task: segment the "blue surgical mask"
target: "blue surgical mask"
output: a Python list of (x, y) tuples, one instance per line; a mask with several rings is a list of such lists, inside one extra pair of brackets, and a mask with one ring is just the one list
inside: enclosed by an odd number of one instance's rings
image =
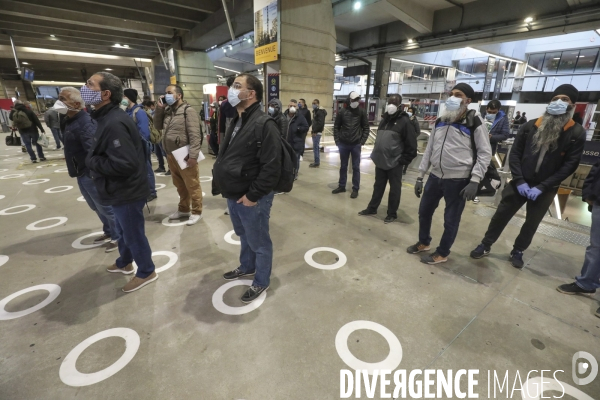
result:
[(568, 103), (559, 99), (555, 101), (552, 101), (547, 107), (547, 112), (552, 115), (561, 115), (567, 113)]
[(273, 115), (275, 111), (276, 110), (272, 107), (269, 107), (268, 110), (269, 115)]
[(408, 118), (412, 117), (413, 113), (411, 112), (407, 112), (407, 115), (410, 117)]
[(492, 114), (488, 113), (489, 114), (486, 114), (485, 118), (489, 121), (494, 121), (496, 117), (496, 114)]
[(166, 103), (170, 106), (173, 105), (176, 101), (174, 95), (172, 94), (167, 94), (165, 95), (165, 99)]
[(230, 87), (228, 91), (228, 102), (234, 107), (236, 107), (241, 101), (241, 99), (239, 99), (239, 95), (240, 91), (241, 90)]
[(319, 109), (318, 108), (319, 106), (317, 104), (313, 104), (312, 106), (313, 110)]
[(129, 106), (129, 103), (127, 99), (123, 99), (121, 102), (121, 105), (127, 107)]
[(462, 103), (462, 99), (454, 96), (450, 96), (446, 101), (446, 108), (450, 111), (455, 111), (459, 109)]
[(298, 108), (301, 109), (303, 108), (303, 104), (302, 103), (298, 103)]
[(95, 91), (88, 88), (87, 85), (85, 85), (80, 88), (81, 96), (86, 105), (95, 105), (93, 106), (100, 104), (102, 101), (101, 95), (101, 91)]

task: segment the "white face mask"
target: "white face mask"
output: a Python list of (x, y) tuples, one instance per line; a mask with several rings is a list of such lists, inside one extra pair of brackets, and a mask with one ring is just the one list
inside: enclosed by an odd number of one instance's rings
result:
[(236, 89), (232, 87), (230, 87), (228, 91), (228, 101), (231, 105), (235, 107), (243, 101), (249, 99), (249, 97), (242, 99), (238, 98), (241, 91), (240, 89)]
[(392, 115), (396, 113), (398, 109), (398, 107), (396, 105), (392, 104), (387, 104), (386, 108), (386, 112), (390, 115)]
[(57, 100), (52, 108), (58, 112), (60, 114), (65, 114), (69, 111), (79, 111), (70, 107), (69, 107), (61, 101), (59, 100)]
[(350, 105), (351, 108), (357, 108), (359, 105), (359, 101), (353, 101), (355, 102), (351, 102)]
[(296, 113), (296, 107), (292, 107), (294, 106), (290, 107), (289, 108), (289, 113), (294, 114)]
[(407, 112), (407, 115), (410, 117), (412, 117), (413, 113), (411, 112)]
[(462, 99), (454, 96), (450, 97), (446, 100), (446, 108), (450, 111), (455, 111), (459, 109), (461, 107), (462, 103)]

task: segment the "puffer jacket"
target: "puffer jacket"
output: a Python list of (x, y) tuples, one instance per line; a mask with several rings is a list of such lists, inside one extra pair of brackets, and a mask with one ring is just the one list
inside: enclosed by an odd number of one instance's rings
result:
[(327, 111), (323, 108), (320, 107), (314, 110), (313, 111), (313, 116), (312, 123), (311, 132), (315, 134), (318, 133), (322, 133), (324, 129), (325, 125), (325, 120), (327, 115)]
[(155, 128), (163, 131), (163, 139), (162, 141), (163, 147), (167, 154), (171, 154), (174, 150), (189, 145), (189, 157), (197, 160), (201, 147), (201, 134), (198, 113), (190, 106), (186, 102), (182, 102), (175, 110), (170, 105), (164, 108), (160, 106), (156, 107), (155, 114), (153, 119)]
[(278, 108), (275, 108), (274, 112), (271, 116), (276, 122), (281, 136), (283, 140), (287, 139), (288, 123), (288, 119), (282, 111), (282, 102), (278, 99), (273, 99), (269, 102), (272, 103), (272, 102), (276, 103)]
[(85, 175), (90, 175), (89, 170), (85, 162), (88, 154), (94, 142), (94, 136), (97, 128), (97, 124), (86, 111), (82, 110), (72, 117), (67, 117), (64, 132), (64, 152), (68, 170), (69, 176), (74, 177), (79, 177)]
[(417, 142), (413, 127), (409, 120), (408, 115), (404, 112), (398, 112), (394, 115), (390, 115), (386, 112), (378, 128), (376, 141), (372, 152), (370, 156), (377, 168), (385, 170), (390, 170), (396, 167), (400, 164), (407, 165), (417, 156)]
[(334, 139), (336, 144), (340, 143), (352, 145), (360, 144), (364, 145), (368, 138), (370, 129), (368, 119), (365, 110), (358, 107), (354, 108), (348, 107), (338, 112), (334, 126)]
[(297, 155), (303, 155), (304, 152), (306, 136), (309, 128), (307, 121), (301, 113), (296, 112), (294, 116), (290, 116), (288, 113), (287, 120), (288, 118), (287, 139), (288, 143), (293, 147)]

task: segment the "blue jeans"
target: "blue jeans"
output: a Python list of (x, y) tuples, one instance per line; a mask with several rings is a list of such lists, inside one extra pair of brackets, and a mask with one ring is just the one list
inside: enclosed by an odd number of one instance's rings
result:
[(62, 136), (62, 134), (60, 128), (50, 128), (51, 131), (53, 135), (54, 139), (56, 143), (56, 147), (57, 149), (61, 148)]
[(269, 232), (269, 224), (270, 212), (273, 202), (274, 192), (271, 193), (259, 199), (256, 206), (248, 207), (237, 203), (237, 199), (227, 199), (230, 216), (235, 232), (240, 238), (241, 242), (240, 263), (240, 271), (247, 273), (257, 271), (253, 282), (253, 286), (268, 287), (270, 283), (270, 279), (273, 257), (273, 247)]
[(105, 206), (100, 203), (98, 192), (92, 179), (86, 175), (77, 178), (77, 182), (80, 190), (89, 207), (96, 212), (103, 225), (103, 232), (113, 240), (117, 241), (121, 238), (116, 228), (114, 214), (111, 206)]
[(147, 199), (143, 199), (135, 202), (117, 206), (113, 206), (116, 223), (116, 229), (120, 236), (118, 243), (120, 256), (116, 261), (117, 268), (123, 268), (135, 260), (138, 267), (136, 274), (137, 277), (144, 279), (153, 273), (155, 268), (151, 255), (152, 251), (145, 233), (145, 221), (143, 211)]
[(42, 147), (37, 143), (38, 137), (39, 139), (39, 134), (26, 134), (20, 133), (22, 142), (26, 148), (31, 160), (34, 161), (36, 160), (36, 156), (32, 148), (32, 144), (35, 144), (38, 156), (41, 159), (45, 158)]
[(159, 168), (163, 169), (165, 168), (164, 159), (166, 155), (163, 150), (162, 147), (161, 143), (158, 143), (154, 144), (154, 151), (157, 157), (157, 159), (159, 164)]
[(450, 253), (450, 249), (455, 241), (458, 231), (462, 214), (466, 203), (460, 193), (469, 183), (469, 179), (441, 179), (431, 173), (426, 183), (419, 209), (419, 242), (425, 245), (429, 245), (432, 239), (430, 235), (433, 215), (438, 206), (441, 199), (444, 198), (446, 205), (444, 213), (444, 230), (437, 253), (443, 257), (447, 257)]
[(600, 203), (596, 202), (592, 211), (592, 222), (590, 236), (590, 246), (587, 247), (584, 262), (580, 276), (576, 277), (576, 281), (577, 285), (586, 290), (592, 290), (600, 288)]
[(360, 143), (353, 145), (349, 144), (339, 143), (338, 146), (341, 163), (340, 172), (339, 187), (346, 188), (347, 178), (347, 173), (350, 154), (352, 157), (352, 167), (353, 171), (352, 176), (352, 189), (358, 191), (360, 186), (360, 169), (361, 145)]
[(320, 165), (320, 142), (322, 135), (321, 133), (316, 133), (312, 138), (313, 143), (314, 163), (316, 165)]

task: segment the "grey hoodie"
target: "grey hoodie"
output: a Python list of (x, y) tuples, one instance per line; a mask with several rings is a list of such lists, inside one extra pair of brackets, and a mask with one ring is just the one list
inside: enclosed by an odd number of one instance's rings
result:
[[(442, 179), (460, 179), (469, 178), (474, 182), (480, 182), (484, 176), (491, 161), (492, 154), (488, 130), (476, 114), (474, 110), (470, 110), (463, 119), (457, 123), (449, 124), (442, 122), (437, 122), (435, 127), (432, 131), (419, 169), (421, 178), (432, 167), (431, 173)], [(470, 136), (465, 133), (467, 125), (474, 128), (472, 132), (476, 146), (477, 158), (474, 166), (472, 144)]]

